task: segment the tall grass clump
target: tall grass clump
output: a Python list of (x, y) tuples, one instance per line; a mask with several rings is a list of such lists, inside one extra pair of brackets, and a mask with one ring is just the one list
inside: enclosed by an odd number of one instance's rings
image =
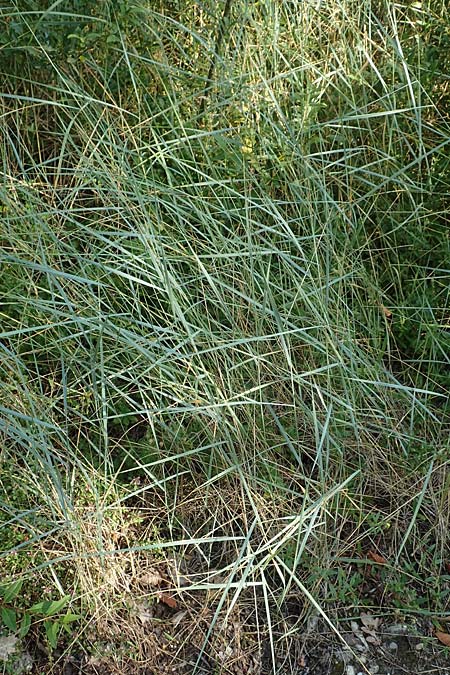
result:
[[(233, 615), (257, 653), (256, 635), (268, 645), (255, 669), (275, 668), (312, 611), (334, 630), (359, 607), (432, 615), (450, 612), (448, 566), (449, 217), (448, 39), (450, 30), (444, 2), (400, 3), (342, 0), (327, 2), (90, 2), (53, 3), (46, 9), (31, 0), (4, 8), (0, 38), (2, 154), (1, 211), (1, 497), (2, 578), (24, 580), (24, 602), (69, 595), (83, 618), (78, 624), (85, 646), (97, 636), (142, 632), (142, 571), (157, 566), (179, 609), (177, 655), (195, 641), (194, 669), (201, 667), (202, 653), (217, 661), (224, 621)], [(378, 590), (369, 589), (364, 564), (370, 551), (387, 561)], [(151, 659), (157, 640), (145, 632), (139, 658)]]

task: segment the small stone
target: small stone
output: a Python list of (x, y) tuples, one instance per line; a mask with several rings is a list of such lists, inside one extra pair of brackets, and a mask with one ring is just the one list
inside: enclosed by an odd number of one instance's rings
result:
[(390, 635), (404, 635), (408, 633), (409, 629), (408, 625), (403, 623), (398, 623), (400, 624), (393, 624), (389, 626), (385, 629), (385, 632)]
[(355, 621), (351, 621), (351, 628), (354, 633), (358, 633), (360, 632), (360, 628), (359, 624)]
[(356, 644), (355, 646), (355, 650), (360, 651), (358, 652), (363, 652), (367, 651), (367, 647), (363, 644)]
[(33, 670), (34, 664), (33, 658), (29, 652), (25, 652), (20, 655), (18, 659), (16, 659), (12, 665), (15, 675), (24, 675), (25, 673), (29, 673)]
[(420, 642), (415, 645), (415, 650), (420, 651), (422, 651), (423, 650), (425, 646), (423, 642)]
[(388, 649), (391, 651), (397, 651), (398, 647), (398, 645), (397, 643), (392, 641), (388, 645)]
[(369, 673), (370, 671), (371, 675), (377, 675), (378, 671), (379, 673), (380, 667), (376, 664), (370, 664), (369, 669)]
[(18, 642), (18, 638), (13, 634), (9, 635), (0, 637), (0, 661), (7, 661), (10, 656), (15, 652), (16, 648), (16, 643)]
[(311, 616), (308, 618), (307, 625), (307, 632), (310, 633), (316, 632), (318, 627), (319, 620), (319, 616)]
[(350, 650), (345, 648), (340, 651), (339, 655), (340, 659), (343, 663), (344, 664), (348, 664), (351, 660), (353, 656), (352, 650), (351, 652)]
[(369, 645), (366, 639), (363, 634), (361, 634), (358, 636), (360, 641), (365, 648), (365, 651), (369, 649)]
[(355, 675), (355, 668), (351, 665), (347, 665), (346, 670), (346, 675)]

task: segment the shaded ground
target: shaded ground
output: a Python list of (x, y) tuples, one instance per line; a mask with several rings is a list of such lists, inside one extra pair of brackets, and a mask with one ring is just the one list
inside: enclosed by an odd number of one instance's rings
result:
[(360, 673), (366, 675), (421, 675), (434, 673), (438, 675), (450, 675), (450, 657), (437, 645), (435, 640), (427, 638), (425, 633), (429, 628), (426, 623), (415, 626), (398, 623), (392, 623), (380, 628), (379, 638), (381, 645), (364, 645), (353, 632), (346, 633), (345, 637), (351, 648), (339, 645), (330, 635), (328, 640), (324, 637), (311, 650), (306, 659), (308, 666), (298, 673), (302, 675), (356, 675)]
[(139, 636), (134, 625), (135, 643), (125, 634), (126, 626), (119, 626), (115, 639), (101, 640), (89, 645), (89, 653), (83, 653), (77, 647), (69, 655), (57, 650), (50, 661), (42, 643), (29, 641), (27, 649), (10, 660), (7, 672), (18, 675), (26, 672), (38, 675), (156, 675), (167, 673), (209, 675), (229, 674), (238, 675), (314, 675), (450, 675), (450, 652), (436, 640), (432, 623), (426, 620), (414, 623), (390, 619), (380, 620), (370, 615), (362, 615), (363, 620), (349, 622), (341, 627), (342, 640), (325, 628), (321, 621), (310, 621), (309, 626), (304, 632), (300, 630), (279, 642), (275, 642), (275, 668), (273, 667), (270, 643), (266, 626), (264, 635), (261, 626), (259, 642), (252, 624), (252, 616), (245, 617), (237, 610), (232, 612), (226, 625), (212, 632), (209, 644), (202, 655), (201, 648), (206, 633), (200, 622), (185, 621), (182, 610), (158, 603), (149, 615)]
[[(102, 570), (102, 579), (110, 579), (111, 586), (104, 582), (97, 590), (98, 612), (90, 621), (81, 621), (77, 631), (50, 654), (38, 620), (28, 636), (9, 659), (5, 672), (17, 675), (159, 675), (333, 675), (450, 675), (450, 648), (442, 645), (435, 636), (437, 625), (447, 634), (450, 624), (429, 619), (414, 619), (398, 610), (358, 610), (353, 607), (348, 621), (343, 618), (351, 609), (335, 609), (333, 613), (339, 633), (333, 631), (324, 619), (318, 616), (305, 619), (305, 600), (298, 591), (290, 590), (280, 610), (269, 597), (271, 607), (268, 613), (262, 585), (248, 576), (244, 586), (236, 592), (240, 576), (229, 573), (234, 558), (220, 547), (206, 564), (196, 547), (187, 547), (182, 558), (175, 555), (164, 558), (144, 552), (134, 557), (132, 565), (125, 555), (109, 558)], [(384, 573), (388, 566), (381, 556), (369, 550), (361, 579), (362, 588), (376, 601), (376, 591), (385, 588)], [(267, 589), (277, 582), (266, 574)]]

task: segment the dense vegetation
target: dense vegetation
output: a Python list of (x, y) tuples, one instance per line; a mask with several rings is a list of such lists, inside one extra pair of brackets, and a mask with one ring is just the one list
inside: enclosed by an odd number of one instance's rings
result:
[[(139, 634), (143, 569), (164, 569), (152, 593), (170, 607), (185, 608), (206, 653), (223, 616), (240, 608), (243, 624), (268, 639), (266, 661), (277, 660), (312, 612), (336, 628), (359, 608), (434, 617), (450, 615), (449, 360), (450, 24), (445, 0), (391, 3), (387, 0), (333, 0), (329, 2), (86, 0), (46, 3), (22, 0), (0, 10), (1, 133), (0, 402), (0, 513), (4, 627), (48, 639), (49, 651), (69, 645), (76, 634), (86, 651), (100, 649), (102, 636)], [(207, 603), (211, 609), (205, 625), (200, 611)], [(38, 606), (43, 599), (61, 604)]]

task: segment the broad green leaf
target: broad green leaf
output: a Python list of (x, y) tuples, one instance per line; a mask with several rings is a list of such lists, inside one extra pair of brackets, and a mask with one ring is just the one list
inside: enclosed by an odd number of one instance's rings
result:
[(57, 645), (58, 636), (60, 629), (60, 625), (58, 621), (46, 621), (44, 622), (47, 638), (52, 649), (55, 649)]
[(47, 617), (55, 614), (62, 610), (69, 601), (69, 596), (66, 595), (62, 598), (58, 600), (54, 601), (49, 600), (40, 602), (32, 606), (28, 611), (32, 614), (42, 614)]
[(25, 613), (22, 618), (20, 625), (19, 632), (19, 637), (22, 638), (26, 636), (29, 631), (31, 624), (31, 619), (30, 615)]
[(44, 601), (37, 603), (30, 607), (28, 610), (30, 614), (41, 614), (45, 613), (45, 606), (49, 604), (49, 601)]
[(16, 631), (16, 612), (9, 608), (3, 607), (1, 610), (1, 614), (2, 620), (5, 626), (12, 631)]
[(11, 583), (1, 589), (1, 593), (5, 602), (8, 603), (15, 599), (20, 592), (23, 584), (23, 580), (18, 580)]

